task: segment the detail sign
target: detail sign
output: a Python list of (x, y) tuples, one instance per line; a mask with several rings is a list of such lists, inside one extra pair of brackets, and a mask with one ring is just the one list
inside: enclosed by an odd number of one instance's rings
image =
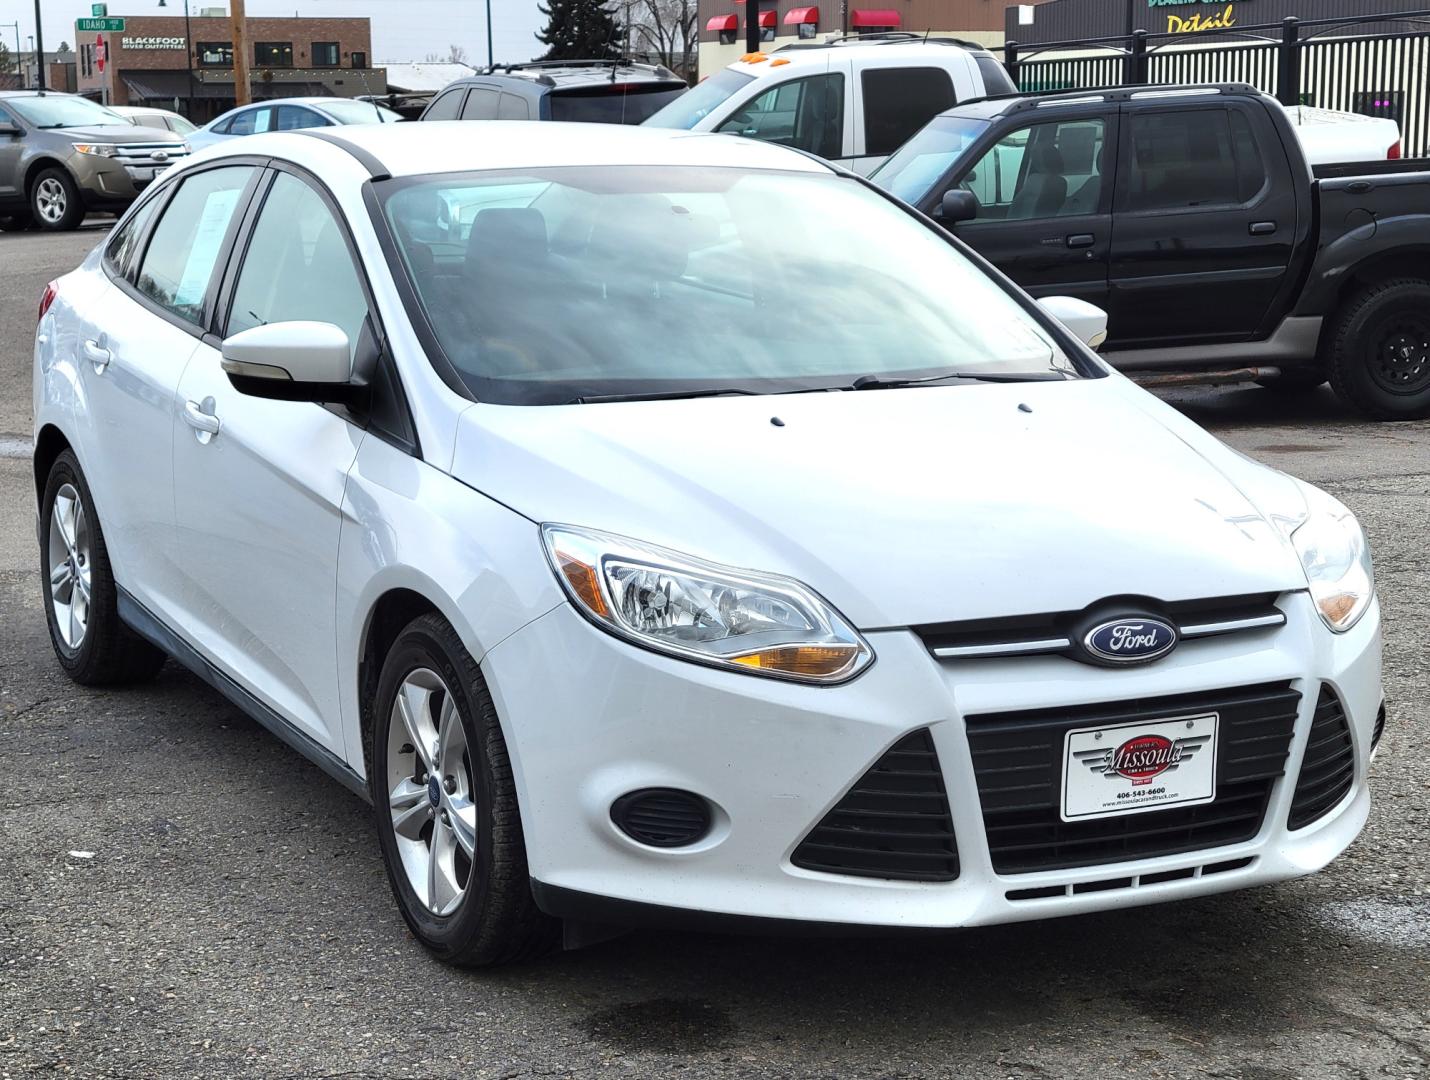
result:
[(126, 21), (124, 17), (99, 17), (97, 18), (81, 18), (76, 20), (76, 32), (121, 32), (125, 31)]
[(1236, 25), (1234, 5), (1226, 0), (1147, 0), (1148, 9), (1163, 7), (1192, 7), (1199, 4), (1217, 7), (1217, 11), (1208, 13), (1198, 12), (1186, 14), (1168, 14), (1166, 33), (1185, 33), (1228, 28)]

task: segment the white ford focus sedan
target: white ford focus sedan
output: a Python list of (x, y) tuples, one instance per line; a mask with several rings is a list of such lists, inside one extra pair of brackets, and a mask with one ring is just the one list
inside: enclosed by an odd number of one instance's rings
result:
[(172, 656), (372, 804), (396, 901), (417, 938), (442, 958), (471, 965), (520, 959), (604, 925), (964, 927), (1146, 904), (1290, 878), (1318, 870), (1350, 844), (1368, 817), (1367, 768), (1383, 722), (1379, 614), (1365, 538), (1352, 513), (1326, 493), (1242, 457), (1105, 366), (1083, 343), (1102, 328), (1096, 313), (1056, 300), (1039, 307), (938, 227), (858, 179), (796, 152), (747, 140), (651, 130), (505, 122), (453, 132), (433, 123), (258, 136), (199, 154), (164, 175), (84, 263), (45, 291), (34, 352), (35, 472), (49, 628), (60, 664), (80, 683), (136, 682)]

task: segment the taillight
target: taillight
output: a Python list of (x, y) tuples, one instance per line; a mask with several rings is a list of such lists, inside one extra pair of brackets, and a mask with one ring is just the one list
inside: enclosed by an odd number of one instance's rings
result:
[(50, 281), (46, 286), (41, 298), (38, 311), (37, 322), (42, 320), (56, 298), (58, 290), (56, 282)]
[(1389, 148), (1386, 156), (1387, 160), (1400, 159), (1402, 155), (1401, 140), (1396, 140)]

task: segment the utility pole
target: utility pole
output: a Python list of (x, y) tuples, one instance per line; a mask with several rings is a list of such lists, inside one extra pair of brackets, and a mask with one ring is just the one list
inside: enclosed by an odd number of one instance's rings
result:
[(486, 29), (488, 49), (488, 69), (494, 67), (494, 49), (492, 35), (492, 13), (491, 0), (486, 0)]
[(250, 77), (246, 31), (246, 16), (244, 0), (231, 0), (231, 33), (233, 44), (233, 66), (235, 107), (251, 103)]
[(35, 0), (36, 41), (37, 79), (37, 88), (41, 90), (46, 89), (46, 74), (44, 58), (44, 49), (42, 27), (41, 0)]

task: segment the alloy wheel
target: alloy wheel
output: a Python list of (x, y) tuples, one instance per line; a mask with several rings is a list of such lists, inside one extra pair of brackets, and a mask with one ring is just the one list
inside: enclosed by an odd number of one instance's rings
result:
[(51, 224), (59, 222), (65, 215), (67, 208), (67, 194), (62, 183), (53, 177), (47, 177), (38, 183), (35, 198), (37, 212), (42, 219)]
[(91, 589), (91, 543), (87, 516), (77, 489), (71, 483), (66, 483), (57, 491), (53, 502), (48, 540), (50, 602), (59, 634), (68, 648), (76, 651), (83, 642), (89, 621)]
[(389, 723), (387, 785), (391, 821), (400, 858), (413, 892), (428, 910), (439, 916), (451, 914), (460, 905), (469, 883), (476, 852), (477, 812), (473, 797), (472, 770), (466, 732), (453, 695), (440, 675), (426, 667), (408, 672), (396, 692)]
[(1370, 369), (1373, 378), (1383, 388), (1397, 394), (1417, 394), (1430, 387), (1430, 321), (1414, 316), (1404, 316), (1391, 322), (1379, 336), (1379, 340)]

